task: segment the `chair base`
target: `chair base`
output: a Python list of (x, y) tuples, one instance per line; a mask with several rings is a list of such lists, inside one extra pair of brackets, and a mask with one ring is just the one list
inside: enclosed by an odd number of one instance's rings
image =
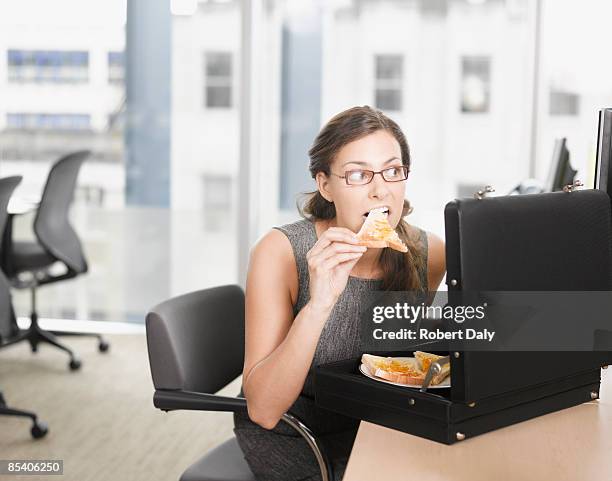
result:
[(45, 436), (48, 432), (48, 428), (45, 422), (39, 421), (36, 414), (31, 412), (8, 407), (4, 398), (2, 392), (0, 392), (0, 415), (16, 416), (21, 417), (27, 417), (31, 419), (33, 423), (31, 430), (31, 434), (34, 439), (39, 439)]
[(110, 348), (110, 343), (104, 339), (102, 335), (97, 333), (78, 332), (62, 331), (47, 331), (55, 336), (60, 337), (65, 336), (88, 337), (94, 337), (98, 339), (98, 348), (101, 353), (108, 352)]
[(97, 337), (99, 342), (98, 347), (100, 352), (107, 352), (110, 346), (108, 342), (102, 338), (101, 334), (93, 333), (81, 333), (71, 332), (49, 331), (43, 329), (39, 326), (37, 313), (31, 314), (31, 324), (28, 329), (20, 330), (13, 336), (0, 344), (1, 348), (24, 341), (28, 341), (33, 352), (38, 352), (38, 344), (45, 343), (50, 344), (68, 353), (70, 357), (69, 368), (74, 371), (80, 369), (82, 363), (71, 349), (61, 342), (57, 337), (60, 336), (90, 336)]

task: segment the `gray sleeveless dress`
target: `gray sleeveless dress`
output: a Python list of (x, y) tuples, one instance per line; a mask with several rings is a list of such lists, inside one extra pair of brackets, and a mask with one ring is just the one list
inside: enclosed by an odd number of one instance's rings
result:
[[(360, 347), (359, 322), (361, 307), (360, 301), (367, 291), (380, 289), (381, 280), (349, 277), (346, 287), (335, 306), (321, 333), (312, 364), (301, 394), (289, 411), (300, 419), (319, 437), (334, 467), (334, 479), (341, 481), (360, 421), (317, 407), (314, 402), (313, 368), (318, 365), (344, 359), (360, 357), (363, 352)], [(321, 479), (316, 459), (305, 441), (290, 427), (281, 421), (273, 430), (267, 430), (252, 422), (246, 413), (235, 413), (234, 418), (234, 432), (247, 462), (258, 481), (313, 481)], [(297, 266), (299, 284), (298, 299), (292, 311), (295, 317), (309, 300), (309, 277), (306, 254), (318, 240), (314, 224), (308, 220), (303, 220), (276, 228), (287, 236), (291, 244)], [(425, 268), (419, 272), (422, 285), (427, 286), (427, 239), (425, 231), (418, 229), (418, 244), (421, 255), (425, 256), (423, 264)]]

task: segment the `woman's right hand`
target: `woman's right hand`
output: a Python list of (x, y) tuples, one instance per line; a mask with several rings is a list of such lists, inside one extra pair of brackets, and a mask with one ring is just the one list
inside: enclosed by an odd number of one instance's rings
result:
[(335, 304), (345, 288), (352, 269), (367, 249), (365, 246), (358, 245), (358, 240), (353, 232), (346, 228), (340, 227), (331, 227), (324, 232), (306, 256), (308, 265), (310, 280), (310, 303), (313, 307), (323, 309), (331, 309)]

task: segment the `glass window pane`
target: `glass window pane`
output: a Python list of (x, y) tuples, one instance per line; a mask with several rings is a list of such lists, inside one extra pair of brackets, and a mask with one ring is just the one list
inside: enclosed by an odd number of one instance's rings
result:
[[(551, 165), (556, 140), (565, 136), (571, 166), (579, 172), (574, 176), (588, 187), (594, 186), (595, 158), (597, 147), (597, 113), (599, 109), (612, 105), (612, 69), (608, 68), (610, 19), (612, 15), (612, 3), (606, 0), (590, 0), (586, 2), (542, 0), (540, 34), (539, 99), (537, 106), (537, 128), (534, 177), (548, 181), (548, 174), (555, 167)], [(572, 35), (568, 35), (568, 25), (572, 26)]]
[(125, 74), (124, 57), (124, 52), (118, 52), (112, 51), (108, 53), (108, 81), (111, 83), (123, 83)]
[(8, 54), (8, 78), (10, 82), (76, 83), (87, 82), (89, 75), (89, 53), (85, 51), (59, 51), (37, 50), (10, 50)]
[[(238, 278), (237, 200), (239, 180), (240, 145), (241, 123), (238, 102), (240, 79), (237, 68), (240, 64), (242, 27), (240, 2), (232, 0), (227, 2), (198, 2), (194, 12), (187, 15), (173, 15), (172, 20), (172, 97), (171, 200), (174, 229), (172, 235), (172, 291), (185, 292), (226, 282), (235, 283)], [(202, 269), (193, 269), (193, 266), (207, 266)]]
[(227, 108), (231, 107), (231, 87), (206, 87), (206, 106), (213, 108), (218, 107)]
[(15, 50), (8, 50), (7, 52), (8, 62), (9, 66), (16, 65), (21, 65), (23, 61), (23, 56), (21, 51)]
[(549, 109), (550, 115), (565, 116), (575, 116), (579, 115), (579, 102), (580, 98), (579, 95), (573, 93), (551, 90), (550, 93), (550, 105)]
[(205, 106), (209, 108), (230, 108), (232, 100), (232, 54), (229, 52), (205, 52), (204, 59)]
[(212, 53), (208, 52), (210, 53), (206, 53), (206, 72), (207, 76), (219, 76), (226, 77), (231, 76), (232, 71), (231, 66), (231, 54), (227, 53)]
[(403, 60), (401, 56), (397, 55), (376, 55), (376, 79), (402, 79), (402, 74)]
[[(262, 137), (272, 145), (281, 144), (279, 149), (270, 148), (260, 159), (260, 171), (280, 172), (279, 184), (274, 191), (266, 187), (258, 218), (286, 222), (300, 217), (294, 206), (301, 193), (317, 189), (307, 168), (309, 161), (308, 150), (320, 128), (336, 114), (351, 107), (369, 104), (382, 110), (402, 127), (411, 150), (413, 169), (408, 181), (407, 197), (415, 208), (409, 220), (420, 227), (444, 237), (443, 212), (447, 200), (455, 198), (459, 185), (492, 184), (500, 191), (509, 190), (528, 175), (530, 146), (529, 142), (533, 70), (529, 60), (533, 58), (532, 31), (534, 21), (532, 0), (475, 2), (442, 0), (406, 2), (381, 0), (374, 2), (351, 1), (327, 2), (319, 9), (290, 5), (269, 14), (282, 17), (278, 24), (265, 16), (266, 39), (276, 38), (280, 31), (281, 46), (274, 45), (261, 55), (265, 72), (258, 95), (269, 100), (265, 109), (266, 127), (278, 125), (274, 139), (262, 128)], [(502, 148), (499, 143), (505, 138), (525, 139)], [(263, 234), (271, 225), (262, 220), (258, 233)], [(462, 115), (462, 113), (490, 112), (501, 115)], [(271, 206), (276, 198), (280, 198), (276, 212)], [(271, 85), (276, 85), (273, 95), (266, 94)], [(280, 101), (280, 107), (274, 102), (274, 94)]]
[(375, 106), (381, 110), (398, 111), (402, 109), (402, 96), (400, 90), (378, 89), (376, 91)]
[[(0, 156), (3, 172), (24, 176), (16, 196), (39, 198), (51, 165), (69, 152), (86, 149), (93, 152), (83, 163), (78, 179), (70, 217), (74, 228), (81, 240), (90, 270), (68, 283), (58, 282), (39, 290), (37, 297), (40, 318), (103, 319), (115, 321), (126, 320), (130, 309), (123, 265), (115, 260), (123, 258), (125, 234), (121, 227), (125, 221), (131, 221), (125, 205), (124, 139), (122, 129), (110, 129), (106, 120), (111, 114), (122, 112), (125, 101), (123, 87), (107, 84), (106, 52), (123, 51), (125, 43), (125, 10), (121, 5), (122, 0), (93, 0), (84, 2), (29, 0), (25, 2), (4, 2), (1, 9), (2, 38), (0, 44), (6, 69), (4, 83), (0, 82), (3, 101), (0, 106)], [(32, 218), (27, 217), (15, 223), (17, 239), (33, 239)], [(13, 295), (17, 316), (29, 315), (30, 301), (28, 294), (21, 291)]]

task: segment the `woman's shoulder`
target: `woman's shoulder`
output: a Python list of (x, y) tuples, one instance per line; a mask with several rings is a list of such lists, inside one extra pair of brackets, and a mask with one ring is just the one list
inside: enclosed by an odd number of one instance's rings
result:
[(279, 288), (284, 285), (288, 288), (292, 303), (297, 300), (297, 294), (298, 276), (294, 250), (289, 237), (281, 230), (277, 228), (271, 229), (257, 241), (251, 250), (249, 264), (249, 275), (266, 285), (275, 286)]
[(274, 227), (261, 237), (251, 251), (250, 269), (267, 272), (263, 276), (274, 276), (276, 280), (286, 284), (289, 288), (294, 305), (297, 300), (299, 282), (306, 279), (308, 270), (306, 258), (306, 254), (316, 242), (317, 238), (316, 229), (314, 223), (306, 218), (297, 221)]
[(312, 240), (313, 236), (316, 238), (316, 234), (313, 221), (306, 219), (302, 219), (297, 221), (279, 226), (275, 226), (272, 230), (282, 232), (288, 238), (292, 245), (296, 242), (304, 242)]
[(252, 251), (264, 252), (289, 253), (296, 250), (297, 245), (301, 243), (306, 243), (306, 240), (313, 235), (314, 227), (308, 219), (303, 219), (298, 221), (291, 223), (273, 227), (260, 238), (253, 247)]

